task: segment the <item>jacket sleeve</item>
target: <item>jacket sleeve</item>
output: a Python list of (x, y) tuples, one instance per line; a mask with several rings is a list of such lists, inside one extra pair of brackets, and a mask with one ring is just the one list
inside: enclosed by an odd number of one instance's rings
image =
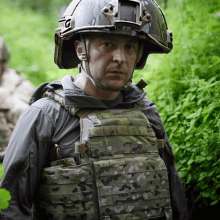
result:
[(184, 189), (177, 171), (174, 164), (174, 157), (171, 146), (170, 145), (162, 122), (158, 112), (157, 108), (153, 102), (146, 98), (143, 101), (143, 105), (142, 110), (143, 112), (146, 116), (151, 124), (157, 138), (160, 139), (164, 139), (165, 145), (163, 149), (160, 149), (159, 153), (161, 157), (164, 161), (166, 165), (168, 171), (169, 183), (171, 199), (171, 202), (173, 214), (173, 220), (187, 220), (189, 219), (187, 206), (187, 202), (185, 196)]
[(37, 184), (38, 184), (41, 171), (46, 161), (51, 143), (51, 137), (53, 133), (54, 125), (48, 113), (38, 106), (30, 106), (21, 117), (18, 122), (11, 137), (5, 156), (3, 163), (4, 169), (4, 175), (0, 183), (0, 188), (5, 188), (11, 192), (11, 199), (8, 209), (2, 210), (0, 219), (15, 220), (32, 220), (32, 214), (31, 209), (35, 194)]

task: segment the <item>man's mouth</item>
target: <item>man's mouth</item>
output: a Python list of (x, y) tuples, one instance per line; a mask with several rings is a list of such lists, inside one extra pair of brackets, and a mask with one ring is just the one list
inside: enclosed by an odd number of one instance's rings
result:
[(108, 71), (107, 77), (112, 80), (122, 80), (120, 79), (124, 78), (124, 72), (120, 71), (110, 71), (109, 73)]
[(124, 72), (122, 71), (116, 70), (113, 70), (109, 71), (110, 73), (117, 74), (124, 74)]

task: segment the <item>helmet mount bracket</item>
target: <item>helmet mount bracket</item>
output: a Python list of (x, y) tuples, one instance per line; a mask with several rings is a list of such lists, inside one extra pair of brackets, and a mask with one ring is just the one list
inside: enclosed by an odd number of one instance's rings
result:
[(169, 46), (170, 44), (170, 47), (172, 47), (173, 35), (171, 30), (167, 30), (167, 41)]
[[(141, 2), (138, 0), (131, 0), (127, 1), (121, 0), (112, 0), (108, 5), (103, 8), (102, 13), (110, 20), (111, 24), (117, 27), (125, 26), (130, 27), (134, 29), (138, 30), (142, 29), (145, 25), (151, 21), (152, 17), (144, 6), (143, 2), (139, 3)], [(128, 7), (129, 5), (130, 4), (135, 5), (135, 10), (136, 8), (135, 15), (135, 20), (131, 21), (132, 20), (122, 19), (121, 18), (123, 7)], [(125, 2), (127, 3), (129, 4), (125, 4)]]

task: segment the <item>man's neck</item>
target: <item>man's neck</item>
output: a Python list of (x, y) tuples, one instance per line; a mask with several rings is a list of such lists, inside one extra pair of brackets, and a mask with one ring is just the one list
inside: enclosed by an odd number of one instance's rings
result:
[(101, 100), (112, 100), (116, 98), (118, 96), (119, 92), (108, 91), (106, 90), (100, 89), (94, 86), (90, 79), (83, 73), (81, 73), (75, 82), (74, 82), (77, 87), (81, 88), (84, 92)]

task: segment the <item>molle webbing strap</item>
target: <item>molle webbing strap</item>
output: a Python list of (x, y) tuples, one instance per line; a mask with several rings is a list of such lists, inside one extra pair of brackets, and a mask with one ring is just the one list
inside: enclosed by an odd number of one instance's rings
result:
[(164, 147), (164, 139), (157, 139), (158, 143), (158, 149), (163, 149)]
[[(145, 133), (143, 133), (146, 128), (144, 123), (142, 121), (142, 126), (144, 125), (144, 127), (138, 127), (137, 128), (135, 127), (133, 131), (132, 131), (132, 127), (128, 124), (130, 123), (131, 125), (132, 118), (129, 120), (131, 121), (126, 124), (124, 118), (122, 123), (125, 126), (120, 128), (121, 129), (120, 133), (117, 134), (120, 135), (126, 135), (126, 136), (130, 133), (143, 134)], [(119, 128), (106, 127), (107, 128), (103, 128), (99, 129), (100, 128), (95, 129), (92, 131), (90, 131), (94, 133), (91, 135), (97, 135), (97, 136), (101, 134), (107, 135), (109, 132), (113, 134), (111, 135), (115, 135), (117, 136), (116, 133)], [(75, 144), (75, 151), (78, 153), (85, 153), (86, 147), (85, 148), (85, 143), (77, 142)], [(82, 109), (78, 111), (77, 110), (76, 115), (80, 118), (87, 114), (91, 113), (95, 110), (93, 109)], [(162, 148), (164, 148), (164, 139), (157, 139), (157, 142), (158, 150)], [(134, 103), (134, 108), (139, 110), (140, 109), (142, 108), (142, 100), (138, 101), (140, 102)], [(135, 148), (139, 145), (133, 145), (134, 149)], [(114, 121), (114, 118), (112, 118), (111, 121)], [(112, 133), (111, 129), (112, 130), (114, 130), (114, 133)], [(117, 121), (120, 121), (120, 119), (117, 119)], [(115, 137), (116, 140), (118, 138), (116, 137)], [(104, 122), (101, 123), (104, 124)], [(93, 119), (96, 120), (98, 119)], [(139, 125), (140, 126), (141, 126), (141, 124)]]
[(43, 97), (48, 97), (55, 100), (56, 101), (68, 111), (71, 115), (75, 116), (77, 109), (76, 109), (72, 107), (71, 108), (65, 107), (65, 101), (63, 91), (62, 89), (56, 89), (58, 90), (50, 91), (52, 90), (47, 90), (43, 95)]
[[(76, 166), (73, 158), (65, 158), (69, 161), (62, 160), (50, 167), (43, 169), (42, 177), (40, 187), (39, 185), (38, 197), (35, 203), (35, 208), (36, 220), (46, 220), (51, 219), (55, 220), (74, 219), (79, 220), (83, 219), (90, 220), (98, 219), (98, 212), (96, 202), (96, 198), (94, 184), (94, 175), (93, 168), (92, 164), (89, 164), (81, 166)], [(71, 163), (71, 159), (73, 160)]]
[[(78, 152), (81, 148), (84, 153), (84, 140), (92, 136), (93, 143), (89, 151), (93, 156), (110, 155), (120, 153), (128, 153), (132, 154), (139, 153), (144, 153), (153, 152), (158, 153), (158, 146), (159, 148), (163, 147), (163, 140), (159, 140), (159, 141), (155, 138), (155, 134), (148, 120), (144, 114), (140, 111), (132, 109), (117, 109), (112, 110), (105, 110), (101, 111), (99, 110), (93, 111), (89, 110), (87, 113), (83, 112), (83, 116), (81, 118), (81, 122), (86, 121), (83, 123), (81, 123), (81, 133), (85, 134), (81, 136), (81, 142), (76, 142), (76, 148)], [(106, 137), (108, 136), (113, 138), (100, 138), (102, 137)], [(134, 140), (135, 139), (140, 143), (135, 143)], [(121, 142), (121, 148), (117, 147)], [(90, 128), (87, 130), (88, 125)], [(91, 127), (91, 123), (94, 125)]]
[(79, 110), (75, 113), (80, 119), (83, 115), (90, 113), (88, 112), (91, 112), (95, 110), (93, 109), (81, 109)]
[[(85, 143), (77, 142), (75, 144), (75, 153), (85, 153), (86, 149), (86, 147)], [(165, 148), (164, 147), (164, 139), (157, 139), (158, 145), (158, 150), (161, 149)], [(134, 148), (134, 149), (137, 148), (138, 148), (138, 144), (134, 145), (136, 144), (130, 146)], [(111, 151), (116, 152), (116, 148), (115, 150), (113, 146), (112, 149), (113, 150)], [(93, 148), (93, 152), (95, 149), (96, 148)]]
[(86, 147), (85, 143), (76, 142), (75, 145), (75, 153), (85, 153), (86, 149)]
[(142, 109), (143, 100), (140, 100), (134, 103), (134, 108), (141, 111)]

